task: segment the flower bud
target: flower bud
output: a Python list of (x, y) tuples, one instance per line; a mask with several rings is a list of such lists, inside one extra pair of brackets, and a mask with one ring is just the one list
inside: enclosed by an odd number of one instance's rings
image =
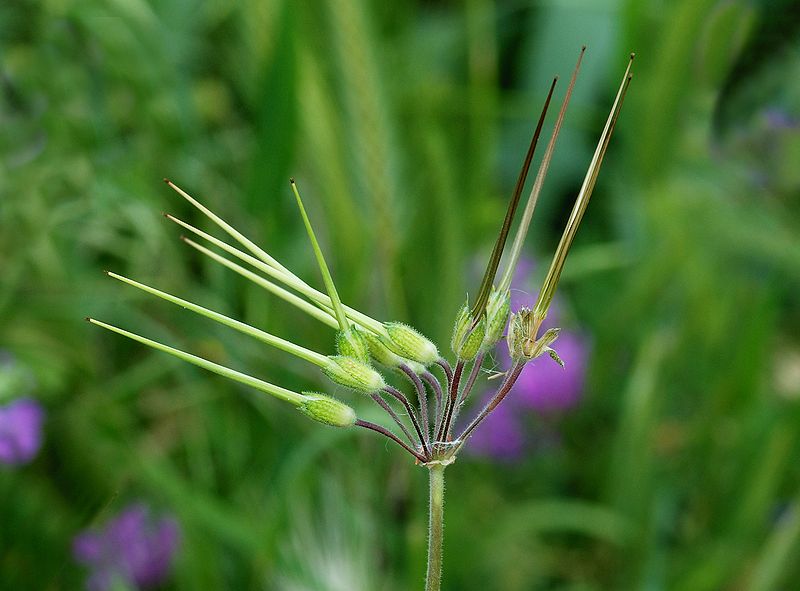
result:
[(384, 323), (384, 326), (389, 336), (387, 346), (397, 354), (427, 366), (439, 359), (439, 354), (436, 345), (413, 328), (405, 324), (397, 322)]
[(356, 359), (365, 363), (369, 363), (370, 358), (369, 347), (363, 332), (357, 326), (351, 326), (346, 330), (337, 332), (336, 344), (337, 350), (340, 355), (351, 357)]
[(329, 364), (323, 368), (323, 372), (333, 381), (341, 385), (360, 391), (370, 393), (381, 390), (386, 384), (381, 374), (365, 363), (347, 355), (328, 356)]
[(299, 405), (298, 409), (304, 414), (314, 420), (327, 425), (346, 428), (354, 425), (356, 420), (356, 413), (351, 407), (336, 399), (322, 394), (310, 392), (304, 392), (305, 400)]
[(482, 344), (481, 349), (485, 351), (489, 350), (501, 339), (507, 323), (510, 311), (510, 295), (507, 290), (503, 292), (495, 290), (493, 290), (488, 301), (486, 313), (487, 322), (486, 331), (486, 335)]
[(469, 307), (466, 303), (460, 311), (456, 321), (451, 341), (451, 348), (460, 361), (470, 361), (476, 356), (486, 336), (486, 319), (484, 316), (477, 325), (473, 327), (474, 321), (473, 317), (470, 313)]

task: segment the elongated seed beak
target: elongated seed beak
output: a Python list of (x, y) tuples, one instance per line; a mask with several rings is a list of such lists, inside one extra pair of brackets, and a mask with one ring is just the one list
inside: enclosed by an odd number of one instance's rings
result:
[(568, 106), (572, 95), (586, 49), (585, 44), (582, 48), (575, 66), (549, 141), (542, 159), (519, 225), (513, 243), (507, 265), (499, 285), (499, 291), (504, 292), (510, 288), (516, 266), (535, 210), (553, 155), (557, 139), (560, 133)]
[(152, 348), (166, 353), (187, 362), (222, 376), (246, 385), (285, 401), (295, 406), (299, 406), (305, 399), (303, 395), (210, 361), (141, 336), (95, 319), (87, 317), (87, 321), (95, 325), (126, 337)]
[(546, 315), (553, 298), (568, 252), (587, 207), (597, 180), (598, 174), (632, 77), (630, 72), (635, 54), (631, 53), (630, 59), (593, 157), (565, 228), (534, 308), (534, 316), (536, 320), (533, 325), (531, 338), (535, 339), (536, 333)]
[(296, 356), (320, 367), (327, 367), (328, 359), (323, 355), (244, 323), (181, 298), (112, 272), (106, 272), (108, 276), (121, 282), (200, 315), (231, 328), (256, 339), (266, 344)]
[(558, 78), (554, 77), (544, 104), (521, 169), (499, 234), (489, 261), (474, 305), (471, 312), (473, 320), (473, 328), (479, 322), (485, 311), (493, 285), (494, 280), (520, 199), (544, 122)]

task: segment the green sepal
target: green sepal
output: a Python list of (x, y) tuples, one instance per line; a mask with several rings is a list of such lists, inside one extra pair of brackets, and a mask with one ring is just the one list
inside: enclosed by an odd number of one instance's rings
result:
[(425, 366), (420, 363), (410, 360), (405, 360), (406, 365), (415, 373), (419, 375), (426, 373), (427, 370)]
[(356, 414), (353, 408), (336, 399), (323, 394), (312, 392), (303, 392), (305, 399), (297, 408), (304, 414), (310, 418), (321, 423), (331, 426), (345, 428), (353, 426), (356, 421)]
[(535, 334), (535, 328), (539, 326), (541, 322), (529, 308), (523, 308), (516, 314), (512, 315), (507, 338), (509, 353), (513, 361), (528, 361), (536, 358), (547, 352), (551, 352), (550, 346), (557, 338), (560, 332), (560, 328), (550, 328), (539, 338), (535, 340), (531, 336)]
[(451, 348), (460, 361), (471, 361), (478, 353), (484, 341), (486, 334), (486, 316), (484, 315), (476, 326), (474, 324), (474, 319), (470, 312), (468, 305), (464, 305), (461, 310), (455, 324), (453, 335), (451, 341)]
[(350, 326), (347, 330), (337, 332), (336, 343), (337, 351), (340, 355), (352, 357), (369, 365), (370, 359), (370, 348), (362, 330), (355, 326)]
[(510, 295), (509, 291), (502, 291), (494, 290), (491, 295), (487, 306), (486, 315), (487, 321), (485, 337), (481, 346), (481, 351), (486, 351), (492, 348), (495, 344), (501, 340), (507, 324), (510, 312)]
[(398, 322), (391, 322), (383, 324), (389, 337), (386, 343), (391, 350), (402, 357), (407, 358), (427, 366), (435, 362), (439, 359), (438, 349), (435, 344), (413, 328), (405, 324)]
[(471, 315), (469, 306), (467, 301), (461, 308), (456, 318), (450, 344), (452, 352), (457, 355), (464, 340), (464, 338), (469, 328), (472, 324), (473, 319)]
[(384, 366), (391, 368), (398, 368), (402, 363), (406, 363), (410, 361), (394, 353), (387, 345), (387, 341), (382, 337), (373, 333), (364, 331), (363, 335), (368, 345), (370, 353), (373, 359)]
[(379, 391), (385, 387), (386, 383), (380, 373), (367, 364), (349, 356), (338, 355), (328, 357), (329, 364), (323, 367), (323, 372), (335, 383), (363, 392), (370, 393)]
[(522, 307), (516, 314), (512, 314), (507, 335), (507, 342), (509, 354), (512, 360), (516, 362), (526, 358), (525, 351), (527, 345), (530, 341), (530, 334), (533, 321), (533, 316), (531, 310), (526, 307)]

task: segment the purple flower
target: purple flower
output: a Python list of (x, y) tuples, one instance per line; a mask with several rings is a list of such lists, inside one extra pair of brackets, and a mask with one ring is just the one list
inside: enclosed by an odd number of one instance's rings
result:
[(170, 573), (174, 556), (179, 544), (180, 531), (177, 521), (170, 517), (154, 518), (147, 506), (140, 502), (130, 506), (100, 529), (86, 530), (73, 539), (73, 553), (77, 561), (88, 566), (91, 571), (86, 587), (91, 591), (107, 591), (115, 585), (116, 580), (140, 589), (150, 588), (163, 583)]
[(0, 406), (0, 463), (15, 465), (28, 463), (37, 455), (42, 443), (42, 426), (44, 418), (44, 411), (40, 404), (33, 398), (20, 398)]
[[(475, 455), (488, 456), (501, 461), (513, 461), (520, 457), (530, 442), (524, 423), (527, 413), (533, 411), (541, 415), (557, 414), (573, 407), (579, 402), (583, 390), (589, 351), (586, 338), (580, 333), (562, 330), (553, 346), (566, 365), (562, 368), (546, 354), (527, 363), (510, 393), (475, 431), (467, 448)], [(518, 264), (511, 289), (511, 309), (516, 313), (522, 306), (533, 307), (537, 293), (529, 287), (536, 264), (530, 259), (521, 259)], [(556, 298), (551, 306), (542, 330), (560, 325), (560, 309)], [(500, 344), (497, 354), (500, 366), (506, 370), (510, 369), (511, 363), (506, 347)], [(483, 407), (493, 394), (492, 390), (478, 407)], [(550, 432), (545, 439), (552, 440), (556, 434)]]
[[(513, 400), (507, 398), (492, 411), (492, 412), (474, 432), (469, 442), (469, 451), (475, 455), (492, 457), (500, 460), (511, 461), (518, 459), (523, 453), (526, 441), (523, 427), (521, 423), (519, 413)], [(479, 408), (483, 407), (489, 400), (493, 394), (492, 392), (480, 402)]]
[(517, 399), (520, 404), (541, 413), (551, 413), (570, 409), (578, 403), (583, 389), (588, 358), (588, 349), (584, 338), (576, 333), (563, 331), (559, 335), (553, 346), (566, 365), (562, 368), (547, 355), (541, 356), (527, 364), (523, 370), (509, 395)]
[(774, 107), (764, 111), (764, 117), (768, 126), (774, 129), (785, 130), (797, 127), (797, 120), (786, 110)]

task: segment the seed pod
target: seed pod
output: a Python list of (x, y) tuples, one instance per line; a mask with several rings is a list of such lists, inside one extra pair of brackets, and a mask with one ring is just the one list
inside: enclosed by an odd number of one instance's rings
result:
[(485, 315), (477, 325), (473, 327), (474, 320), (467, 305), (464, 305), (461, 310), (456, 321), (451, 342), (451, 348), (460, 361), (471, 361), (477, 354), (485, 338), (486, 332), (486, 320)]
[(356, 420), (356, 413), (351, 407), (336, 399), (322, 394), (311, 392), (304, 392), (305, 400), (299, 405), (298, 409), (304, 414), (312, 419), (324, 424), (332, 426), (345, 428), (353, 426)]
[(369, 346), (363, 332), (357, 326), (351, 326), (346, 330), (337, 332), (336, 343), (338, 354), (351, 357), (368, 364), (370, 360)]
[(438, 360), (439, 356), (438, 350), (435, 344), (413, 328), (405, 324), (397, 322), (384, 323), (384, 326), (389, 336), (389, 339), (386, 344), (393, 351), (399, 355), (420, 363), (426, 366)]
[(386, 384), (381, 374), (365, 363), (348, 356), (337, 355), (328, 357), (330, 363), (323, 368), (323, 372), (333, 381), (339, 384), (362, 392), (371, 393), (381, 390)]
[(460, 310), (457, 316), (451, 338), (451, 349), (457, 356), (467, 332), (472, 323), (472, 318), (468, 304), (466, 302)]
[(486, 315), (487, 320), (486, 335), (481, 346), (481, 351), (486, 351), (492, 348), (502, 338), (508, 319), (510, 311), (510, 295), (508, 291), (502, 292), (496, 290), (491, 293), (487, 306)]
[(385, 339), (373, 333), (366, 331), (362, 333), (368, 345), (371, 356), (379, 363), (387, 367), (396, 368), (401, 364), (408, 361), (398, 355), (388, 348)]

